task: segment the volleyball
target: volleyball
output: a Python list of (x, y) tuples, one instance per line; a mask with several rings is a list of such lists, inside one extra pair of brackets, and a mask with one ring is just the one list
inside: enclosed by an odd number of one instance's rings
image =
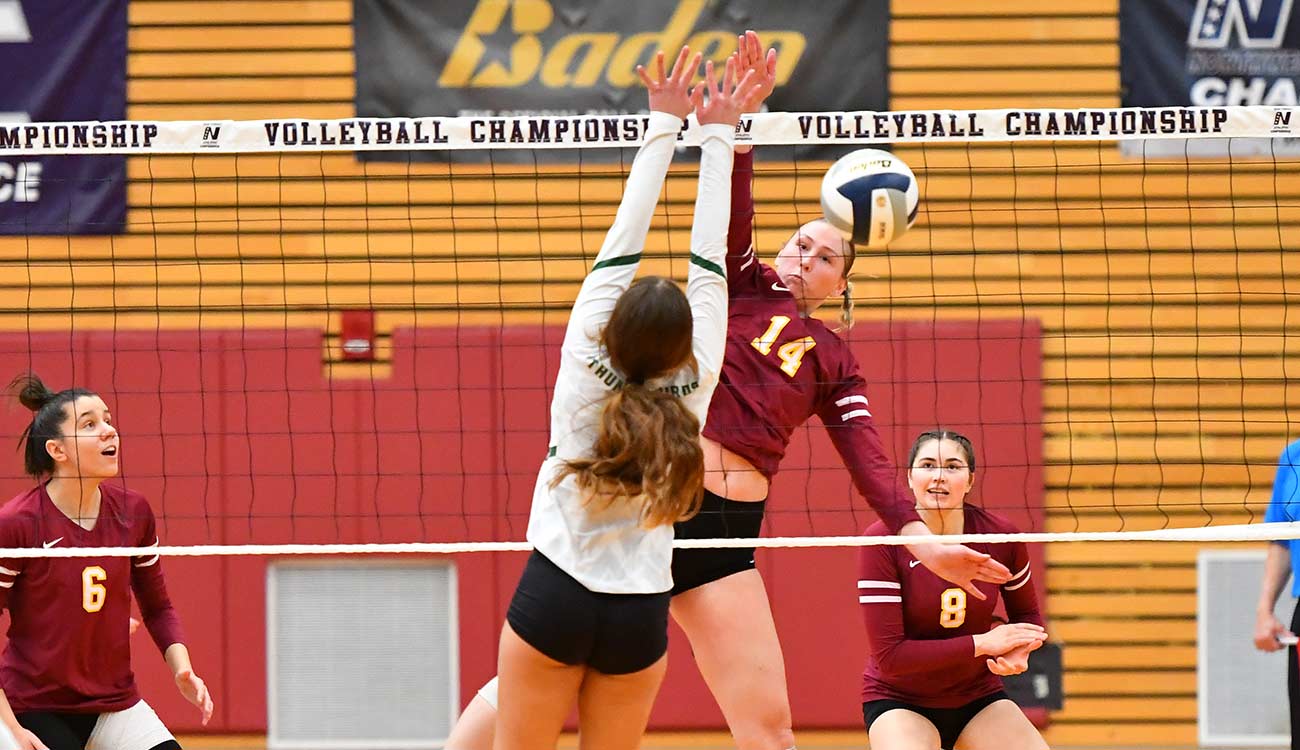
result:
[(877, 149), (859, 149), (843, 156), (832, 165), (823, 178), (820, 197), (824, 216), (847, 239), (862, 247), (880, 249), (902, 236), (914, 222), (918, 211), (919, 193), (914, 174), (905, 162), (889, 152)]

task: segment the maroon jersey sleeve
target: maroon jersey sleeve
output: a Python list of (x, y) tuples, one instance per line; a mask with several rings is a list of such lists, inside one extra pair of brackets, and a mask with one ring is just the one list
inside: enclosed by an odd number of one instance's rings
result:
[[(165, 654), (167, 648), (174, 643), (185, 643), (179, 617), (170, 601), (166, 588), (160, 555), (155, 555), (132, 558), (131, 585), (142, 615), (143, 621), (159, 650)], [(140, 531), (136, 546), (155, 546), (159, 544), (154, 516), (147, 502), (140, 501), (136, 510)]]
[[(3, 553), (0, 553), (0, 613), (8, 609), (10, 595), (24, 569), (27, 559), (3, 557)], [(23, 548), (31, 546), (16, 517), (11, 514), (0, 514), (0, 549), (10, 549)]]
[(727, 240), (728, 245), (726, 260), (729, 291), (733, 297), (740, 291), (752, 289), (757, 283), (760, 267), (753, 246), (753, 224), (755, 212), (752, 188), (753, 173), (753, 150), (746, 153), (736, 153), (733, 158), (733, 167), (731, 181), (731, 214)]
[(909, 639), (906, 634), (903, 590), (893, 547), (878, 545), (861, 548), (858, 586), (859, 602), (868, 638), (871, 656), (882, 672), (895, 676), (946, 668), (959, 668), (968, 665), (974, 657), (974, 641), (971, 635), (937, 639)]
[(1002, 586), (1002, 594), (1009, 623), (1029, 623), (1046, 626), (1039, 608), (1034, 586), (1030, 584), (1032, 572), (1031, 560), (1027, 545), (1021, 541), (1009, 545), (1011, 549), (1010, 559), (1006, 564), (1013, 574), (1012, 579)]
[(915, 509), (915, 498), (898, 481), (895, 468), (885, 450), (880, 436), (875, 427), (866, 393), (866, 385), (847, 347), (836, 338), (847, 362), (842, 374), (833, 382), (827, 383), (817, 411), (856, 487), (892, 533), (896, 534), (907, 523), (921, 520)]

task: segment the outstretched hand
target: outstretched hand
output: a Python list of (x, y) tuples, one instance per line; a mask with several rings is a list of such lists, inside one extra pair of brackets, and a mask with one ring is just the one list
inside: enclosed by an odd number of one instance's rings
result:
[(756, 31), (749, 30), (739, 36), (736, 53), (739, 76), (752, 71), (757, 85), (752, 95), (741, 110), (745, 113), (754, 113), (760, 111), (767, 98), (772, 94), (776, 84), (776, 75), (777, 53), (775, 48), (769, 48), (765, 55)]
[(727, 59), (721, 83), (716, 80), (713, 63), (708, 60), (705, 70), (705, 80), (696, 86), (690, 95), (700, 124), (723, 124), (735, 126), (745, 105), (755, 94), (758, 84), (752, 71), (746, 73), (737, 80), (738, 66), (737, 56), (733, 54)]
[(961, 587), (976, 599), (984, 600), (988, 597), (975, 586), (975, 581), (1003, 584), (1011, 579), (1010, 571), (1002, 564), (987, 554), (978, 552), (963, 545), (930, 542), (907, 545), (916, 559), (937, 575)]
[(691, 57), (689, 47), (683, 46), (669, 74), (665, 75), (664, 54), (662, 50), (657, 53), (654, 64), (656, 76), (652, 77), (644, 66), (638, 65), (636, 70), (649, 92), (649, 106), (652, 111), (663, 112), (685, 119), (690, 113), (694, 105), (691, 96), (691, 83), (702, 56), (698, 53)]

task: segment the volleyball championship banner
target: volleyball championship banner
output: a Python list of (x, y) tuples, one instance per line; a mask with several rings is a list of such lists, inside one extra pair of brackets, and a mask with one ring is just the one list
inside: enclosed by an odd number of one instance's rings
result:
[[(1122, 104), (1135, 107), (1256, 105), (1294, 108), (1297, 103), (1297, 87), (1300, 82), (1300, 6), (1292, 0), (1121, 0), (1120, 17)], [(1240, 146), (1264, 153), (1300, 153), (1300, 142), (1291, 138), (1266, 143), (1234, 144), (1234, 154), (1244, 153)], [(1193, 149), (1190, 155), (1219, 156), (1226, 152), (1218, 148)], [(1176, 151), (1180, 144), (1165, 143), (1156, 151)]]
[[(154, 121), (0, 124), (0, 161), (15, 155), (77, 154), (222, 153), (380, 151), (418, 152), (462, 149), (502, 151), (629, 148), (641, 145), (649, 120), (643, 115), (503, 117), (352, 118), (329, 120), (289, 119), (250, 121)], [(930, 110), (895, 112), (771, 112), (744, 116), (736, 127), (736, 141), (762, 145), (804, 145), (843, 146), (886, 143), (990, 143), (1012, 141), (1201, 141), (1225, 143), (1230, 139), (1282, 140), (1300, 135), (1300, 108), (1292, 107), (1149, 108), (1145, 109), (1098, 108), (1088, 109)], [(689, 118), (677, 138), (682, 146), (699, 146), (702, 129)]]
[[(116, 121), (126, 117), (127, 0), (0, 0), (0, 66), (5, 82), (0, 88), (0, 127), (7, 129), (33, 122), (101, 120)], [(114, 234), (122, 232), (126, 216), (126, 163), (124, 157), (94, 158), (42, 155), (38, 158), (12, 158), (0, 153), (0, 234)]]
[[(778, 49), (777, 88), (767, 104), (774, 111), (888, 109), (888, 0), (818, 0), (814, 14), (807, 4), (776, 0), (721, 2), (714, 0), (669, 0), (657, 2), (538, 0), (355, 0), (356, 112), (362, 117), (474, 116), (481, 117), (617, 115), (646, 112), (646, 96), (635, 65), (649, 63), (660, 48), (671, 59), (684, 44), (720, 63), (735, 48), (737, 33), (756, 29), (764, 46)], [(362, 154), (363, 159), (406, 159), (405, 155)], [(483, 153), (458, 153), (454, 158), (483, 159)], [(797, 152), (800, 157), (814, 155), (812, 145)]]

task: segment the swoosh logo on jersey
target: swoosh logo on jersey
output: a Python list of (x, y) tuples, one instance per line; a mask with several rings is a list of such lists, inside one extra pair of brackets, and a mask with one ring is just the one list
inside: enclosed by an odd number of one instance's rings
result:
[(778, 282), (774, 282), (771, 288), (776, 291), (782, 291), (789, 292), (790, 290), (786, 287), (782, 285)]
[(915, 560), (911, 560), (909, 564), (909, 568), (913, 568), (920, 564), (920, 561)]
[(43, 542), (43, 547), (48, 549), (56, 545), (63, 540), (63, 536), (56, 539), (48, 542)]

